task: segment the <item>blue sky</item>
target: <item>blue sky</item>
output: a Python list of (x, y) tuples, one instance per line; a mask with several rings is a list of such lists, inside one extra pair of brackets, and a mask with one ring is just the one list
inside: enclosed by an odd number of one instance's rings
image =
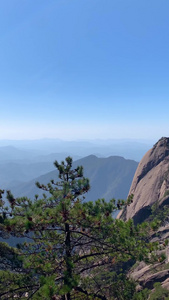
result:
[(0, 0), (0, 139), (20, 139), (51, 138), (73, 139), (116, 138), (158, 139), (162, 136), (169, 136), (169, 10), (169, 0), (163, 0), (70, 0)]

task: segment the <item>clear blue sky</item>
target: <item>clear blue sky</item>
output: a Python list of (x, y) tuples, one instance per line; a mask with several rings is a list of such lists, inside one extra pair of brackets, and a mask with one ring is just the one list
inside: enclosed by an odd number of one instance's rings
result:
[(157, 139), (163, 136), (169, 136), (169, 0), (163, 0), (23, 0), (0, 0), (0, 7), (0, 139), (14, 139), (41, 138), (45, 137), (52, 138), (74, 139), (81, 138), (134, 138)]

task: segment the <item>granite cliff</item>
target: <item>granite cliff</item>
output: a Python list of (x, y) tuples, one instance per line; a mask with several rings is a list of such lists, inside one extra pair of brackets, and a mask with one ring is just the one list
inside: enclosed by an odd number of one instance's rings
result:
[(164, 205), (169, 204), (169, 138), (163, 137), (146, 153), (140, 162), (137, 169), (135, 174), (133, 180), (129, 193), (129, 195), (134, 194), (133, 201), (130, 206), (126, 207), (123, 211), (119, 213), (118, 218), (126, 220), (133, 218), (135, 224), (139, 223), (145, 220), (149, 215), (153, 204), (158, 203), (159, 207)]
[[(164, 261), (158, 261), (153, 265), (142, 262), (132, 269), (129, 275), (138, 282), (138, 289), (149, 288), (147, 289), (153, 290), (154, 283), (159, 282), (161, 283), (161, 287), (169, 289), (169, 218), (168, 214), (163, 218), (162, 211), (168, 212), (169, 204), (169, 138), (163, 137), (144, 155), (138, 166), (130, 188), (129, 195), (133, 194), (133, 202), (122, 211), (119, 214), (117, 218), (120, 218), (126, 221), (132, 218), (135, 224), (141, 223), (144, 221), (148, 222), (153, 219), (152, 211), (154, 206), (155, 215), (160, 212), (161, 214), (160, 226), (150, 234), (150, 242), (158, 242), (159, 246), (162, 250), (157, 251), (156, 255), (161, 255), (162, 252), (164, 256)], [(165, 250), (163, 246), (166, 242)]]

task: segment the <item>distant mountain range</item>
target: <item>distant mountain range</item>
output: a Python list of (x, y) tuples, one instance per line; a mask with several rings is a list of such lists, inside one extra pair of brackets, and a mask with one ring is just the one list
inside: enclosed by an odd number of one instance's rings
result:
[[(84, 165), (84, 167), (86, 176), (90, 178), (92, 187), (90, 194), (92, 198), (104, 197), (109, 198), (112, 194), (116, 197), (126, 197), (126, 193), (118, 195), (117, 188), (121, 181), (120, 176), (123, 176), (122, 165), (118, 158), (114, 159), (119, 161), (120, 168), (114, 165), (115, 163), (111, 157), (114, 155), (122, 156), (126, 158), (131, 158), (135, 159), (141, 157), (141, 154), (149, 147), (147, 143), (143, 141), (125, 140), (115, 140), (65, 141), (54, 139), (44, 139), (40, 140), (16, 141), (0, 140), (0, 188), (14, 190), (19, 195), (27, 194), (32, 197), (35, 190), (34, 183), (37, 180), (42, 180), (39, 177), (43, 175), (42, 182), (43, 178), (50, 179), (50, 175), (45, 175), (46, 174), (54, 170), (53, 162), (56, 160), (60, 161), (69, 155), (75, 160), (92, 155), (90, 158), (83, 159), (78, 163)], [(123, 186), (128, 186), (127, 191), (131, 181), (127, 174), (127, 179), (123, 182)], [(51, 173), (51, 177), (57, 176)], [(93, 161), (88, 164), (88, 160)], [(105, 182), (101, 179), (106, 178)], [(109, 186), (110, 183), (111, 189)]]
[[(13, 146), (5, 146), (0, 148), (0, 187), (7, 188), (11, 188), (19, 184), (27, 182), (35, 178), (48, 172), (54, 170), (54, 166), (53, 163), (56, 159), (60, 161), (64, 159), (69, 153), (52, 153), (44, 155), (39, 155), (37, 151), (19, 149)], [(73, 155), (74, 160), (80, 157), (77, 155)]]
[[(141, 141), (142, 142), (123, 140), (108, 140), (78, 141), (65, 141), (54, 139), (55, 140), (42, 139), (44, 140), (24, 141), (14, 141), (0, 140), (0, 188), (5, 189), (11, 189), (16, 196), (27, 196), (33, 198), (36, 193), (41, 194), (41, 192), (35, 185), (36, 181), (47, 183), (53, 178), (57, 178), (57, 174), (53, 164), (55, 160), (61, 161), (68, 155), (72, 156), (74, 161), (74, 167), (78, 164), (84, 166), (84, 175), (90, 179), (91, 187), (91, 191), (86, 195), (86, 200), (95, 200), (102, 197), (108, 200), (113, 197), (118, 198), (126, 198), (138, 163), (134, 160), (126, 159), (127, 156), (132, 157), (140, 156), (139, 151), (143, 152), (149, 145)], [(126, 154), (122, 157), (121, 153)], [(116, 157), (112, 155), (117, 154)]]
[[(10, 189), (16, 198), (17, 197), (26, 196), (33, 199), (35, 194), (39, 194), (39, 198), (43, 192), (35, 186), (35, 182), (38, 181), (41, 183), (47, 183), (52, 179), (58, 180), (58, 174), (53, 164), (55, 160), (61, 161), (67, 156), (71, 154), (68, 149), (64, 152), (48, 153), (44, 154), (43, 151), (38, 152), (38, 150), (18, 149), (13, 146), (2, 146), (0, 149), (0, 189)], [(90, 179), (91, 190), (86, 194), (86, 201), (93, 201), (99, 198), (104, 198), (107, 200), (114, 198), (118, 199), (121, 198), (126, 199), (136, 169), (138, 164), (136, 161), (117, 156), (103, 157), (98, 157), (93, 154), (77, 160), (78, 156), (78, 149), (71, 155), (74, 159), (73, 168), (81, 164), (84, 168), (84, 175)], [(22, 240), (12, 237), (8, 240), (6, 240), (11, 246)], [(55, 149), (59, 151), (59, 148)], [(86, 148), (88, 152), (90, 150)], [(1, 236), (0, 240), (3, 240)]]
[[(117, 198), (121, 198), (125, 199), (127, 197), (132, 180), (137, 167), (138, 163), (132, 160), (127, 160), (121, 157), (117, 156), (113, 156), (106, 158), (99, 158), (93, 155), (91, 155), (84, 158), (78, 160), (73, 163), (73, 167), (76, 167), (78, 165), (82, 165), (84, 168), (84, 175), (90, 179), (91, 189), (86, 196), (86, 201), (91, 200), (93, 201), (99, 198), (105, 198), (107, 201), (114, 197)], [(32, 180), (28, 182), (12, 186), (11, 190), (15, 197), (21, 196), (25, 196), (29, 197), (33, 199), (35, 194), (39, 194), (41, 196), (43, 192), (36, 187), (35, 182), (38, 181), (41, 183), (48, 183), (52, 179), (57, 180), (57, 170), (54, 170)], [(7, 187), (10, 188), (10, 186)]]
[[(52, 153), (67, 153), (68, 155), (82, 157), (87, 156), (93, 154), (99, 157), (108, 157), (114, 155), (122, 156), (127, 159), (133, 159), (139, 161), (147, 150), (152, 147), (155, 141), (140, 140), (134, 139), (123, 139), (95, 140), (85, 140), (65, 141), (57, 139), (40, 139), (38, 140), (0, 140), (0, 159), (6, 160), (10, 155), (11, 153), (11, 157), (17, 159), (30, 159), (37, 158), (43, 155), (48, 155)], [(16, 148), (21, 151), (17, 154)], [(12, 145), (13, 149), (9, 149)]]

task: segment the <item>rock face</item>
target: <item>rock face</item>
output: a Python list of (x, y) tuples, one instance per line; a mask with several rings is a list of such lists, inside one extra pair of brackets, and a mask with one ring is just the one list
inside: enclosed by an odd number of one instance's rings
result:
[[(135, 174), (133, 180), (129, 193), (134, 195), (132, 203), (119, 213), (118, 217), (125, 221), (131, 218), (133, 219), (135, 224), (143, 222), (151, 213), (151, 208), (153, 204), (160, 208), (161, 207), (169, 203), (169, 138), (165, 138), (163, 137), (147, 152), (139, 164)], [(158, 251), (158, 255), (165, 254), (165, 260), (161, 262), (160, 261), (151, 266), (151, 264), (147, 265), (143, 262), (142, 262), (131, 270), (130, 276), (138, 282), (138, 289), (149, 288), (147, 289), (153, 290), (154, 283), (160, 282), (162, 287), (169, 289), (169, 243), (164, 249), (166, 239), (169, 239), (169, 223), (165, 221), (150, 237), (150, 242), (158, 242), (160, 247)]]
[(139, 164), (134, 177), (129, 193), (129, 195), (134, 194), (133, 202), (130, 206), (126, 207), (123, 211), (119, 213), (118, 218), (126, 220), (133, 218), (135, 224), (139, 223), (143, 221), (147, 218), (151, 211), (151, 207), (154, 203), (158, 203), (160, 206), (169, 203), (169, 138), (165, 138), (163, 137), (147, 152)]

